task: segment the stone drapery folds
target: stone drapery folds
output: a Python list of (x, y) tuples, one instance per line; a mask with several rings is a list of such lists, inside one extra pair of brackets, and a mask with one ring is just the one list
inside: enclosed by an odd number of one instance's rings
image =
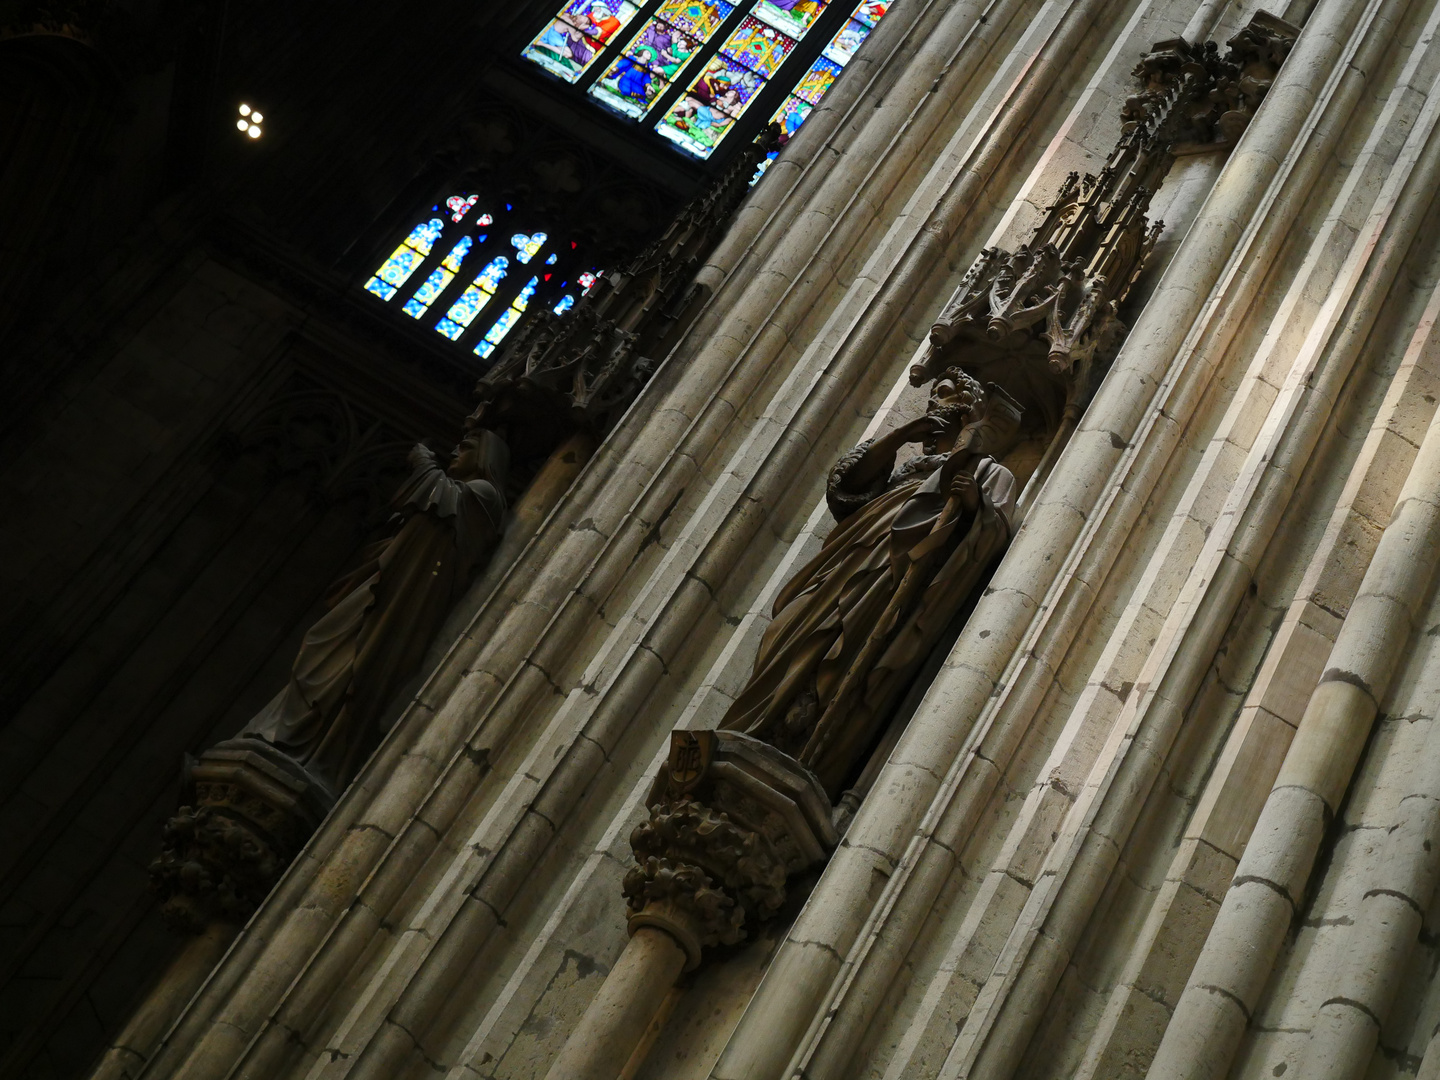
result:
[(380, 739), (382, 712), (420, 664), (430, 641), (457, 597), (493, 551), (503, 530), (509, 449), (493, 432), (472, 430), (457, 447), (447, 468), (442, 468), (429, 448), (417, 446), (409, 453), (413, 472), (395, 496), (396, 531), (361, 552), (360, 565), (331, 585), (327, 611), (305, 634), (286, 686), (238, 734), (186, 764), (190, 800), (165, 827), (165, 846), (150, 869), (168, 922), (177, 929), (200, 932), (212, 917), (241, 922), (261, 901)]

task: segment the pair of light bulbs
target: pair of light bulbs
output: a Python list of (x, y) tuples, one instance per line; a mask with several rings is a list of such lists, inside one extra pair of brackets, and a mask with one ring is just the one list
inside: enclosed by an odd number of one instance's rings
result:
[(239, 107), (239, 118), (236, 123), (237, 130), (246, 133), (251, 139), (258, 139), (262, 133), (261, 123), (264, 116), (258, 111), (251, 108), (248, 104), (242, 103)]

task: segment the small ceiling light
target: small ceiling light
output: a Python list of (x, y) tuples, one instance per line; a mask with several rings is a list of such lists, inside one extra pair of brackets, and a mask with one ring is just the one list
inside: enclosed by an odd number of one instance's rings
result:
[(246, 103), (241, 103), (238, 108), (239, 116), (236, 123), (237, 130), (247, 134), (250, 139), (259, 139), (263, 132), (260, 125), (263, 120), (263, 115)]

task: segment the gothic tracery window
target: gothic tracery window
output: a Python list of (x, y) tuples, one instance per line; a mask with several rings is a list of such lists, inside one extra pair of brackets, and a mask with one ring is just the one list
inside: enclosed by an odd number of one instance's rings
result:
[(481, 194), (461, 191), (432, 206), (425, 220), (417, 224), (364, 284), (365, 290), (487, 361), (532, 302), (543, 303), (559, 313), (569, 309), (596, 281), (598, 269), (587, 263), (583, 244), (541, 231), (528, 231), (511, 203), (484, 206)]
[[(706, 160), (771, 83), (790, 85), (771, 118), (793, 136), (888, 9), (889, 0), (862, 0), (851, 9), (845, 0), (655, 0), (637, 5), (629, 0), (568, 0), (523, 52), (524, 57), (566, 82), (581, 85), (600, 106), (650, 126), (680, 150)], [(829, 35), (818, 56), (802, 46), (815, 28)]]

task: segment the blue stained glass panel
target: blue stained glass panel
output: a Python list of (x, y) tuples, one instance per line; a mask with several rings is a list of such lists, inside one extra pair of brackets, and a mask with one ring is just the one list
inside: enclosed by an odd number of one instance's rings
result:
[(555, 314), (562, 315), (573, 307), (576, 301), (574, 295), (564, 295), (561, 299), (552, 309)]
[(475, 317), (486, 305), (508, 272), (509, 260), (502, 255), (491, 260), (480, 272), (473, 283), (469, 285), (437, 324), (437, 331), (453, 340), (458, 339)]
[(427, 278), (417, 290), (405, 306), (406, 311), (418, 317), (416, 311), (412, 310), (412, 305), (418, 304), (419, 314), (423, 312), (444, 289), (454, 277), (454, 273), (438, 267)]
[(419, 251), (421, 255), (428, 256), (443, 230), (443, 221), (438, 218), (434, 218), (416, 227), (406, 239), (405, 244)]
[(793, 136), (813, 109), (814, 105), (791, 94), (772, 117), (772, 122), (779, 124), (783, 134), (788, 137)]
[(655, 43), (662, 39), (667, 49), (665, 55), (673, 55), (672, 48), (686, 58), (693, 53), (696, 43), (653, 18), (591, 88), (589, 94), (607, 107), (635, 119), (640, 118), (671, 83), (661, 67), (661, 47)]
[(365, 285), (366, 290), (386, 301), (391, 299), (430, 253), (444, 226), (441, 218), (434, 218), (415, 227)]
[(412, 298), (403, 305), (403, 310), (412, 317), (418, 319), (422, 317), (428, 309), (427, 306)]
[(454, 272), (458, 272), (461, 263), (472, 247), (473, 241), (471, 237), (467, 236), (461, 239), (444, 258), (441, 265)]
[(506, 275), (509, 267), (509, 260), (504, 256), (498, 256), (485, 266), (475, 280), (475, 284), (483, 290), (493, 293)]
[(495, 322), (474, 350), (477, 355), (488, 358), (518, 320), (525, 310), (538, 285), (538, 278), (532, 277), (506, 311)]
[(840, 29), (824, 49), (823, 55), (842, 67), (848, 63), (870, 32), (870, 28), (852, 18)]
[(538, 232), (532, 235), (518, 234), (511, 237), (511, 245), (516, 248), (518, 261), (522, 264), (527, 264), (540, 250), (548, 238), (546, 233)]

